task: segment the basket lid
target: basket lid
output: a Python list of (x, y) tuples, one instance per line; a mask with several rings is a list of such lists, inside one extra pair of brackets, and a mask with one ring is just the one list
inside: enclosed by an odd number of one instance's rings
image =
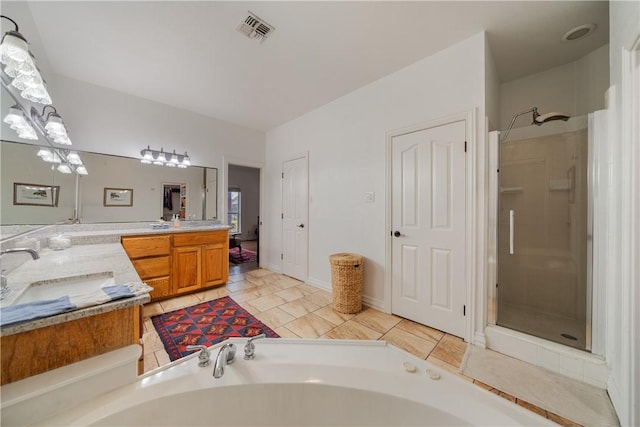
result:
[(337, 253), (329, 256), (330, 262), (333, 264), (347, 264), (362, 263), (363, 257), (360, 255), (352, 253)]

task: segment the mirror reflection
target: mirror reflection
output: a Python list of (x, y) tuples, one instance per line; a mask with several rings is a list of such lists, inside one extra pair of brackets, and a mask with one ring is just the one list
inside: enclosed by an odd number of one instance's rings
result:
[[(78, 152), (88, 171), (88, 175), (63, 174), (37, 156), (40, 146), (6, 141), (1, 142), (1, 200), (0, 211), (1, 225), (38, 224), (54, 224), (77, 217), (82, 223), (154, 221), (162, 218), (170, 220), (173, 214), (187, 220), (217, 219), (217, 168), (190, 167), (183, 169), (141, 164), (138, 159), (85, 152)], [(34, 205), (16, 204), (14, 200), (14, 183), (29, 184), (58, 187), (57, 207), (43, 203)], [(166, 198), (168, 187), (170, 192), (170, 202)]]

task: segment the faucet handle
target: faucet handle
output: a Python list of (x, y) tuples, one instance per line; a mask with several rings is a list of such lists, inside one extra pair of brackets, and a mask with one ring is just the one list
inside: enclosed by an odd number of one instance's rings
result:
[(205, 367), (209, 366), (211, 362), (210, 358), (210, 354), (208, 349), (206, 346), (202, 345), (190, 345), (185, 348), (189, 351), (194, 350), (199, 350), (199, 362), (198, 366), (201, 367)]
[(244, 350), (244, 359), (247, 360), (253, 359), (255, 356), (255, 346), (253, 343), (254, 340), (267, 337), (265, 333), (259, 335), (257, 335), (249, 339), (245, 345)]

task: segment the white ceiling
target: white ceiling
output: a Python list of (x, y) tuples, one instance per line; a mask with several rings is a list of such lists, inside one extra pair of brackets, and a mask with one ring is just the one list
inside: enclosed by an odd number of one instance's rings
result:
[[(576, 60), (608, 42), (608, 3), (591, 1), (405, 2), (308, 2), (294, 1), (284, 2), (142, 1), (70, 2), (45, 1), (28, 3), (41, 43), (51, 69), (55, 73), (256, 129), (267, 130), (286, 122), (360, 87), (486, 29), (501, 81), (508, 81)], [(277, 28), (262, 45), (235, 31), (249, 9)], [(584, 23), (597, 23), (597, 31), (583, 40), (567, 43), (559, 39), (568, 30)]]

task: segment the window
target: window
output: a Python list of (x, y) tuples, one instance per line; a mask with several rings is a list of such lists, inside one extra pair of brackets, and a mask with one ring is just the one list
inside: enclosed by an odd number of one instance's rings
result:
[(241, 192), (239, 188), (229, 188), (228, 195), (228, 224), (232, 227), (229, 231), (230, 234), (235, 233), (241, 233), (241, 224), (240, 220), (241, 208)]

